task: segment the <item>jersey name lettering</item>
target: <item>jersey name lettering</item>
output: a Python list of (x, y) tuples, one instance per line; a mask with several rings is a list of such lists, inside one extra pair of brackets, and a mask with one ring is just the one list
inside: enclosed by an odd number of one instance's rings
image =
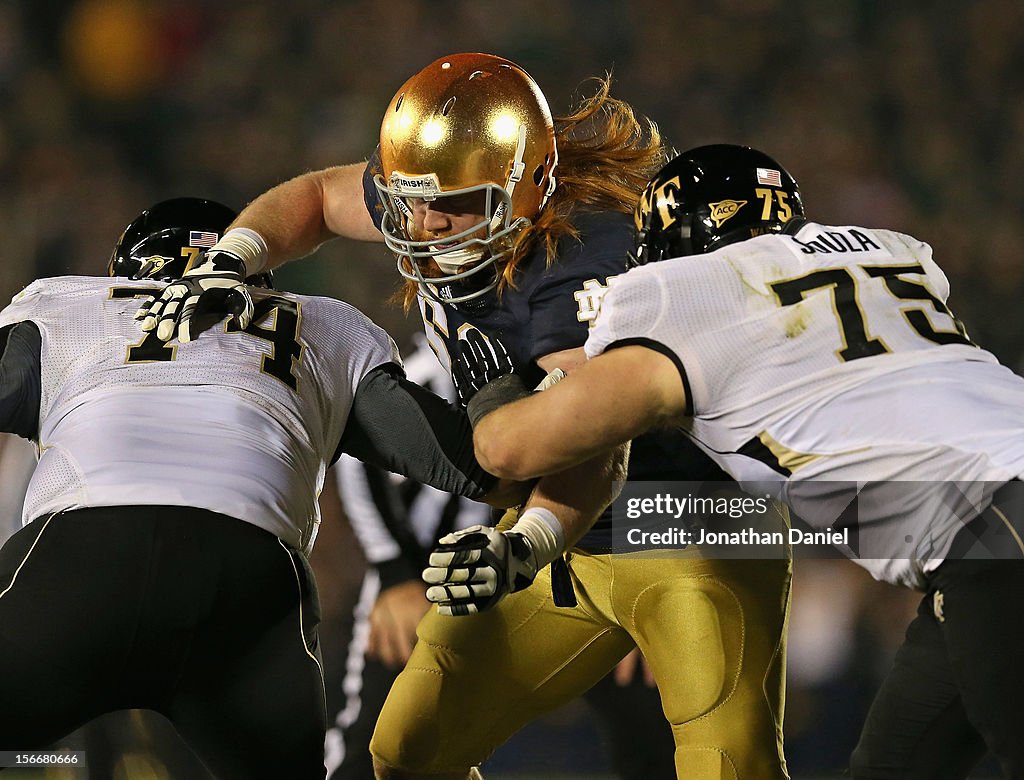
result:
[(806, 254), (820, 253), (825, 254), (836, 253), (861, 252), (882, 249), (867, 234), (855, 229), (842, 232), (836, 231), (826, 231), (819, 234), (813, 239), (809, 241), (802, 241), (795, 238), (791, 239), (802, 247), (801, 251)]

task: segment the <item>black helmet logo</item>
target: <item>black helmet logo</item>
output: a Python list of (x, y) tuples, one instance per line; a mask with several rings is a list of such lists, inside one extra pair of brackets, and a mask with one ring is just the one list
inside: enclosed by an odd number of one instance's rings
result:
[[(641, 197), (635, 219), (637, 227), (637, 245), (635, 256), (638, 263), (711, 252), (729, 244), (766, 234), (779, 232), (795, 218), (803, 220), (804, 212), (798, 186), (792, 176), (772, 158), (756, 149), (728, 144), (715, 144), (695, 148), (680, 154), (668, 162), (650, 182)], [(663, 203), (664, 193), (671, 189), (671, 207)]]
[(202, 250), (212, 247), (237, 214), (233, 209), (214, 201), (191, 197), (182, 197), (162, 201), (145, 210), (128, 225), (115, 247), (108, 269), (109, 275), (140, 279), (170, 280), (182, 276)]
[(165, 257), (158, 255), (153, 255), (148, 257), (144, 258), (143, 263), (147, 267), (150, 274), (162, 270), (166, 263), (170, 262), (172, 258)]

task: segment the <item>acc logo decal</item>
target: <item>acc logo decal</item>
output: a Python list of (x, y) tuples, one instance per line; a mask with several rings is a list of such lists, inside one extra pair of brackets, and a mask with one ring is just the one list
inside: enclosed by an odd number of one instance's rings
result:
[(747, 202), (746, 200), (725, 200), (708, 204), (711, 210), (710, 217), (715, 222), (715, 226), (719, 228), (726, 221), (737, 214), (738, 212)]

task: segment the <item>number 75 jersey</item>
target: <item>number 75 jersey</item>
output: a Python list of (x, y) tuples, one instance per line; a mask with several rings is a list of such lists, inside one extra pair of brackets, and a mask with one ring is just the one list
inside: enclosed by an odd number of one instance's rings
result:
[(401, 362), (392, 339), (358, 310), (338, 300), (252, 289), (257, 311), (251, 325), (239, 333), (220, 321), (192, 342), (164, 344), (140, 330), (133, 316), (143, 298), (160, 292), (160, 284), (116, 278), (64, 277), (34, 281), (0, 313), (0, 325), (33, 321), (41, 333), (41, 384), (38, 447), (41, 456), (25, 501), (24, 521), (69, 507), (149, 504), (192, 506), (247, 520), (302, 550), (311, 547), (319, 520), (317, 500), (326, 468), (340, 442), (359, 381), (374, 367)]
[[(807, 223), (794, 235), (764, 235), (705, 254), (671, 259), (631, 270), (612, 282), (585, 350), (593, 357), (619, 342), (648, 344), (675, 359), (684, 380), (689, 416), (685, 429), (718, 463), (742, 483), (776, 482), (787, 497), (801, 481), (1005, 482), (1024, 472), (1024, 381), (971, 341), (947, 307), (948, 280), (932, 259), (930, 247), (912, 237), (890, 231)], [(940, 545), (900, 550), (903, 538), (923, 539), (919, 529), (893, 529), (890, 557), (938, 557)]]
[(808, 223), (795, 236), (772, 234), (736, 243), (706, 254), (677, 258), (636, 268), (612, 282), (585, 350), (592, 356), (625, 339), (646, 339), (665, 346), (679, 361), (685, 377), (689, 412), (700, 419), (731, 420), (742, 427), (777, 410), (838, 395), (841, 389), (924, 362), (996, 361), (995, 357), (973, 345), (945, 303), (950, 288), (944, 274), (934, 262), (928, 245), (896, 232)]

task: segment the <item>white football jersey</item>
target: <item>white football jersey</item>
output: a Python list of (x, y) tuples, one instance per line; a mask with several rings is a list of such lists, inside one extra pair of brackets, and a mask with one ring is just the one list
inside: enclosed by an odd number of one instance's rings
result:
[(162, 289), (152, 282), (90, 277), (63, 277), (32, 282), (0, 315), (0, 326), (31, 319), (42, 333), (42, 383), (37, 466), (25, 498), (24, 522), (56, 511), (93, 506), (170, 505), (202, 508), (241, 519), (273, 533), (295, 549), (310, 550), (319, 524), (318, 498), (327, 464), (338, 446), (358, 383), (372, 368), (400, 360), (393, 340), (358, 310), (337, 300), (253, 289), (257, 307), (253, 324), (242, 333), (221, 322), (192, 342), (164, 344), (140, 330), (133, 316), (142, 298)]
[(1024, 473), (1024, 380), (1000, 364), (992, 354), (973, 345), (945, 305), (949, 284), (925, 243), (892, 231), (807, 224), (794, 235), (767, 235), (726, 246), (714, 252), (655, 263), (630, 271), (612, 283), (585, 349), (591, 358), (619, 342), (643, 342), (669, 355), (680, 367), (692, 417), (684, 427), (710, 456), (753, 493), (767, 490), (791, 505), (796, 514), (819, 528), (832, 527), (859, 487), (858, 548), (849, 553), (878, 578), (919, 587), (926, 572), (940, 563), (961, 523), (950, 504), (954, 484), (977, 509), (985, 506), (997, 486)]

